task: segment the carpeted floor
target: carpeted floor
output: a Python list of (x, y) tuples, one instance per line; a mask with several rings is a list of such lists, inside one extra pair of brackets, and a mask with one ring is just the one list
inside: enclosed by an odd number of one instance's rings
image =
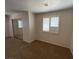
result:
[(37, 40), (29, 44), (29, 43), (24, 42), (24, 41), (13, 38), (7, 38), (5, 41), (5, 59), (73, 59), (72, 56), (72, 55), (69, 49), (54, 45), (49, 44), (41, 41), (37, 41)]

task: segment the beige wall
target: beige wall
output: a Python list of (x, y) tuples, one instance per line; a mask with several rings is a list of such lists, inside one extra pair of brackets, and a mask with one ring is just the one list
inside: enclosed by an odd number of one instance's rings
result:
[[(40, 13), (40, 14), (35, 14), (35, 21), (36, 21), (36, 24), (35, 25), (36, 25), (36, 34), (37, 36), (36, 36), (36, 39), (41, 40), (41, 41), (44, 41), (52, 44), (55, 44), (60, 46), (67, 47), (67, 48), (71, 48), (72, 51), (72, 46), (74, 46), (72, 45), (72, 31), (73, 31), (73, 28), (72, 27), (73, 27), (73, 12), (72, 9), (69, 9), (69, 10), (57, 11), (57, 12), (50, 12), (50, 13)], [(52, 17), (52, 16), (59, 16), (60, 17), (60, 29), (59, 30), (60, 30), (58, 34), (48, 33), (42, 31), (42, 21), (43, 21), (43, 17)], [(72, 46), (71, 46), (72, 45)]]
[(29, 38), (31, 41), (31, 42), (35, 40), (35, 20), (34, 13), (33, 13), (29, 11), (28, 13), (29, 15)]
[(10, 16), (6, 15), (5, 16), (5, 37), (9, 37), (10, 36), (9, 25)]
[(29, 21), (28, 12), (25, 12), (20, 15), (22, 15), (23, 25), (23, 40), (27, 42), (31, 41), (29, 39)]
[(13, 37), (13, 30), (12, 23), (12, 19), (10, 18), (9, 22), (10, 32), (10, 36)]
[(35, 26), (34, 28), (35, 25), (34, 24), (35, 20), (34, 22), (34, 14), (30, 12), (26, 12), (28, 13), (24, 13), (22, 14), (23, 22), (23, 27), (24, 25), (23, 30), (23, 40), (30, 43), (34, 40), (35, 36), (34, 31)]

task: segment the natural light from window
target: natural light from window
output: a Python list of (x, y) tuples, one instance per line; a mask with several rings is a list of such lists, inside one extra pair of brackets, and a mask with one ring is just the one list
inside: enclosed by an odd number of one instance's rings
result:
[(18, 28), (23, 28), (23, 25), (22, 20), (18, 20)]
[(50, 26), (53, 27), (59, 27), (59, 17), (51, 17), (51, 22)]
[(49, 30), (49, 18), (43, 18), (43, 31), (44, 31), (48, 32)]
[(52, 16), (54, 17), (44, 18), (43, 19), (43, 31), (46, 32), (58, 33), (59, 29), (59, 16)]

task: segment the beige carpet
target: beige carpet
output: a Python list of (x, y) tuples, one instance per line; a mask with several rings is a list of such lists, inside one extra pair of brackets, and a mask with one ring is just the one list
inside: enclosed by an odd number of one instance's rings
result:
[(5, 59), (73, 59), (69, 49), (54, 45), (49, 44), (44, 42), (39, 41), (35, 41), (30, 44), (25, 42), (24, 41), (13, 38), (7, 38), (5, 41)]

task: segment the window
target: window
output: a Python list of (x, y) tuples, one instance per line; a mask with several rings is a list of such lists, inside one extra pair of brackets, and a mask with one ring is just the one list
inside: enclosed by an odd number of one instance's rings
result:
[(50, 28), (50, 32), (53, 33), (58, 33), (59, 29), (59, 17), (57, 16), (55, 17), (51, 17), (50, 21), (51, 19)]
[(59, 17), (57, 16), (49, 18), (43, 18), (43, 31), (55, 33), (58, 33), (59, 29)]
[(18, 28), (23, 28), (23, 25), (22, 20), (18, 20)]
[(43, 31), (44, 31), (48, 32), (49, 30), (49, 18), (43, 18)]
[(51, 17), (51, 25), (49, 26), (54, 27), (59, 27), (59, 17)]

